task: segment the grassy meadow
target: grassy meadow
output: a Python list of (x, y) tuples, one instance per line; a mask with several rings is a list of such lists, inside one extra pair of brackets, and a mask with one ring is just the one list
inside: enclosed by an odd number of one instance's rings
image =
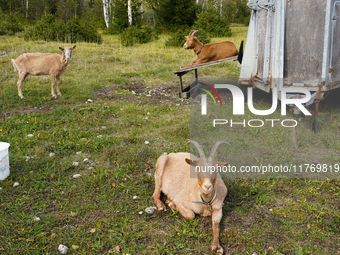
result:
[[(42, 52), (61, 53), (58, 47), (71, 45), (54, 42), (25, 42), (22, 37), (0, 36), (0, 51), (7, 53), (0, 55), (0, 141), (10, 143), (10, 175), (0, 183), (0, 254), (58, 254), (59, 243), (69, 247), (69, 254), (211, 254), (209, 245), (213, 240), (211, 218), (197, 217), (193, 220), (186, 220), (177, 212), (170, 209), (165, 212), (146, 213), (144, 209), (154, 205), (151, 197), (154, 187), (154, 166), (158, 157), (164, 153), (190, 151), (190, 145), (186, 145), (190, 137), (190, 111), (189, 100), (178, 98), (179, 86), (178, 78), (173, 72), (180, 66), (196, 60), (194, 53), (180, 48), (164, 48), (167, 35), (161, 35), (158, 41), (126, 48), (121, 46), (117, 36), (103, 35), (103, 44), (77, 43), (70, 64), (62, 76), (60, 89), (63, 97), (51, 98), (50, 76), (29, 77), (24, 81), (22, 91), (26, 99), (19, 99), (16, 84), (19, 75), (14, 72), (10, 59), (27, 52)], [(225, 179), (229, 191), (224, 204), (220, 235), (220, 242), (227, 254), (297, 254), (340, 254), (340, 180), (290, 179), (241, 179)], [(308, 162), (312, 163), (339, 162), (340, 142), (340, 105), (337, 99), (340, 92), (336, 91), (321, 103), (319, 114), (321, 130), (317, 135), (311, 131), (312, 116), (306, 118), (293, 130), (230, 129), (231, 156), (229, 164), (241, 165), (241, 161), (278, 164), (291, 161), (296, 164)], [(238, 78), (239, 70), (235, 61), (199, 69), (199, 78)], [(232, 27), (234, 33), (232, 38), (214, 38), (213, 42), (231, 40), (239, 47), (240, 41), (246, 39), (247, 27), (236, 25)], [(256, 98), (256, 106), (268, 108), (269, 103), (261, 93)], [(193, 77), (193, 72), (183, 77), (187, 85)], [(287, 118), (299, 118), (289, 113)], [(19, 182), (19, 186), (13, 187), (14, 182)], [(74, 178), (74, 174), (80, 174), (80, 178)]]

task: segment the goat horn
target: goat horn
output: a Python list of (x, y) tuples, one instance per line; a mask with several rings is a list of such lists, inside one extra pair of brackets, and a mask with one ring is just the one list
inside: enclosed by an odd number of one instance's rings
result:
[(192, 30), (189, 35), (193, 35), (192, 36), (196, 33), (197, 33), (201, 34), (199, 30)]
[(213, 157), (215, 157), (216, 152), (220, 145), (225, 144), (230, 145), (228, 146), (232, 146), (228, 143), (223, 141), (220, 141), (216, 143), (211, 150), (210, 156)]
[(202, 148), (201, 147), (196, 141), (190, 140), (190, 143), (194, 145), (198, 151), (200, 156), (201, 157), (205, 157), (205, 154)]

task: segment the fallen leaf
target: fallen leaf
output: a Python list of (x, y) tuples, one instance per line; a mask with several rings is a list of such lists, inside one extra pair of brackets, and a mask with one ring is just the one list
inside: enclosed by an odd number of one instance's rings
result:
[(146, 170), (152, 169), (153, 167), (151, 164), (147, 163), (145, 163), (145, 166)]
[(95, 233), (96, 231), (95, 227), (94, 229), (93, 227), (90, 231), (91, 233)]
[(72, 245), (71, 248), (75, 250), (76, 250), (80, 247), (77, 245)]
[(120, 167), (119, 166), (118, 162), (114, 161), (114, 166)]
[(29, 238), (25, 241), (30, 242), (34, 242), (35, 241), (35, 237), (30, 237), (32, 238)]
[(114, 183), (112, 183), (112, 187), (116, 187), (116, 184)]
[(119, 253), (120, 251), (120, 246), (118, 245), (115, 247), (115, 251), (116, 249)]

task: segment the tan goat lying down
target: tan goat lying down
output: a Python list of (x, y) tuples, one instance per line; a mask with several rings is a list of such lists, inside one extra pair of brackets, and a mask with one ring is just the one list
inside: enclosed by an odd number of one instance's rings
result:
[(197, 33), (201, 34), (199, 30), (192, 30), (188, 36), (186, 36), (186, 42), (183, 46), (184, 49), (193, 49), (195, 54), (196, 54), (198, 59), (187, 65), (179, 67), (182, 68), (205, 63), (212, 61), (215, 61), (221, 59), (233, 57), (238, 55), (238, 51), (233, 42), (227, 41), (216, 43), (204, 44), (199, 41), (193, 34)]
[(23, 54), (14, 60), (11, 60), (14, 68), (19, 74), (19, 79), (17, 83), (19, 96), (20, 98), (24, 98), (21, 88), (22, 84), (25, 79), (29, 74), (34, 75), (51, 75), (51, 93), (53, 97), (57, 97), (54, 90), (55, 82), (55, 77), (57, 81), (57, 95), (61, 96), (59, 85), (60, 85), (60, 75), (63, 74), (66, 69), (67, 65), (71, 58), (72, 51), (76, 46), (76, 45), (72, 47), (59, 48), (63, 53), (61, 57), (59, 54), (45, 53), (29, 53)]
[(223, 249), (219, 243), (219, 226), (222, 216), (222, 208), (223, 202), (227, 193), (227, 188), (217, 172), (208, 172), (210, 173), (197, 172), (197, 178), (190, 178), (190, 165), (194, 167), (199, 166), (213, 166), (222, 165), (214, 159), (218, 147), (222, 144), (229, 144), (225, 142), (217, 142), (212, 149), (209, 157), (206, 157), (203, 150), (196, 141), (189, 142), (194, 144), (200, 155), (200, 159), (189, 153), (172, 153), (168, 155), (162, 155), (158, 160), (156, 164), (155, 179), (155, 188), (153, 198), (158, 210), (167, 210), (160, 197), (162, 191), (167, 197), (166, 203), (168, 203), (169, 207), (178, 210), (181, 215), (187, 219), (194, 219), (196, 213), (202, 216), (212, 216), (213, 230), (214, 239), (211, 245), (212, 251), (223, 254)]

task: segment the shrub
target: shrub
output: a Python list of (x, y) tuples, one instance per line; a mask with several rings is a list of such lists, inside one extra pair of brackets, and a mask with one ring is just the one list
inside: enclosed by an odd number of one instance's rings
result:
[(132, 46), (137, 43), (142, 44), (147, 43), (153, 40), (158, 39), (158, 36), (151, 28), (147, 27), (140, 28), (134, 27), (131, 27), (124, 29), (120, 35), (121, 44), (124, 46)]
[(0, 35), (13, 35), (14, 33), (23, 31), (23, 27), (18, 16), (19, 15), (9, 14), (5, 14), (0, 8)]
[[(191, 30), (187, 29), (189, 30), (182, 31), (184, 30), (179, 30), (176, 32), (171, 34), (169, 40), (168, 38), (165, 44), (165, 47), (182, 47), (186, 41), (185, 35), (186, 36), (188, 36)], [(210, 38), (209, 33), (207, 33), (204, 31), (200, 31), (201, 33), (201, 35), (197, 34), (194, 35), (198, 38), (198, 40), (204, 44), (210, 43)]]
[(62, 20), (58, 20), (52, 15), (50, 14), (45, 16), (40, 20), (36, 22), (35, 26), (29, 28), (25, 31), (24, 38), (26, 41), (33, 40), (58, 41), (73, 43), (81, 41), (90, 42), (102, 43), (102, 38), (101, 36), (92, 25), (87, 23), (81, 24), (78, 19), (74, 19), (70, 20), (65, 24)]
[(232, 33), (229, 27), (229, 24), (226, 17), (222, 17), (217, 14), (216, 12), (216, 8), (212, 5), (206, 4), (208, 5), (204, 8), (203, 12), (198, 15), (198, 20), (194, 23), (193, 28), (199, 30), (203, 30), (207, 32), (213, 37), (228, 37), (232, 36)]
[(182, 29), (187, 27), (191, 27), (196, 19), (196, 14), (198, 10), (198, 6), (194, 0), (163, 0), (159, 2), (159, 11), (157, 12), (157, 16), (160, 20), (161, 24), (167, 31), (174, 32), (179, 28)]

